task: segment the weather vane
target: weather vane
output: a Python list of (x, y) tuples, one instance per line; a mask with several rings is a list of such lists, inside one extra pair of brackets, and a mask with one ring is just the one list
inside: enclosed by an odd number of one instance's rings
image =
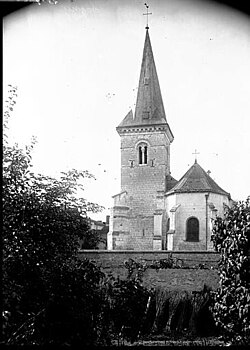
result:
[(147, 13), (142, 14), (147, 16), (147, 24), (145, 28), (145, 29), (149, 29), (148, 22), (148, 16), (153, 14), (151, 13), (149, 13), (148, 10), (149, 6), (145, 3), (144, 5), (146, 6), (147, 12)]
[(201, 153), (197, 152), (196, 148), (194, 153), (191, 153), (195, 155), (195, 163), (197, 163), (197, 155)]

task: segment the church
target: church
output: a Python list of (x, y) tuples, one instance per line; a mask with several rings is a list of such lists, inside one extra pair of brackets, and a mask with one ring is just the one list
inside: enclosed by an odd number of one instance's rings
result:
[(170, 146), (175, 138), (167, 121), (153, 54), (149, 33), (149, 29), (147, 25), (135, 111), (134, 115), (131, 109), (116, 129), (121, 139), (121, 192), (113, 196), (114, 204), (111, 211), (109, 231), (107, 235), (107, 250), (135, 250), (202, 251), (213, 250), (211, 239), (212, 220), (216, 215), (223, 216), (225, 206), (231, 206), (231, 199), (230, 194), (222, 189), (198, 163), (196, 158), (194, 163), (182, 177), (179, 181), (172, 177), (170, 169)]

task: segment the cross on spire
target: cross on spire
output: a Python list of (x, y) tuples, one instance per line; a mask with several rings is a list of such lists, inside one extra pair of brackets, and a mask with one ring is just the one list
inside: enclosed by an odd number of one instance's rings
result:
[(149, 29), (148, 22), (148, 16), (153, 14), (148, 12), (149, 4), (148, 6), (145, 2), (144, 6), (145, 4), (147, 11), (147, 13), (142, 14), (147, 16), (147, 24), (145, 28), (145, 29)]
[(196, 148), (194, 153), (191, 153), (195, 155), (195, 163), (197, 163), (197, 155), (201, 153), (197, 152)]

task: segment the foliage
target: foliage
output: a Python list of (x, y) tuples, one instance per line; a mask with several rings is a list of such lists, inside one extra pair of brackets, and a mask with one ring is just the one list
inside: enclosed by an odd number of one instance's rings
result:
[(164, 259), (154, 260), (150, 263), (145, 262), (147, 261), (140, 262), (133, 260), (135, 259), (129, 258), (128, 260), (124, 261), (124, 266), (128, 271), (128, 276), (127, 274), (128, 279), (133, 278), (134, 278), (141, 282), (145, 271), (150, 268), (156, 270), (172, 268), (181, 268), (183, 263), (184, 262), (180, 259), (172, 258), (172, 253), (168, 258)]
[(133, 343), (137, 338), (142, 331), (143, 322), (146, 315), (148, 305), (148, 301), (151, 296), (152, 292), (147, 289), (148, 288), (143, 287), (139, 281), (135, 279), (130, 279), (122, 280), (118, 278), (114, 279), (110, 289), (109, 288), (110, 311), (111, 322), (112, 328), (112, 332), (118, 336), (128, 340)]
[(124, 261), (124, 266), (127, 270), (128, 272), (127, 276), (129, 279), (132, 278), (138, 279), (138, 281), (142, 281), (143, 276), (145, 271), (148, 269), (153, 269), (157, 271), (161, 269), (180, 269), (178, 268), (187, 269), (213, 269), (213, 265), (209, 266), (206, 262), (191, 266), (187, 264), (185, 264), (185, 259), (181, 258), (177, 258), (172, 256), (172, 253), (170, 253), (168, 258), (162, 259), (158, 259), (160, 260), (155, 259), (149, 263), (145, 261), (140, 262), (133, 260), (135, 259), (129, 258), (130, 259)]
[(127, 277), (128, 279), (135, 278), (133, 279), (140, 281), (138, 282), (142, 282), (142, 278), (144, 273), (147, 269), (148, 267), (147, 263), (143, 262), (145, 263), (136, 262), (134, 259), (129, 258), (128, 260), (124, 261), (124, 266), (128, 271)]
[(61, 267), (55, 268), (47, 278), (50, 282), (46, 284), (46, 290), (44, 294), (39, 296), (39, 303), (40, 309), (29, 313), (29, 315), (17, 329), (9, 338), (7, 344), (10, 345), (67, 345), (71, 346), (78, 345), (92, 345), (105, 344), (107, 338), (102, 330), (103, 324), (102, 320), (100, 316), (105, 306), (105, 301), (100, 287), (103, 274), (95, 265), (87, 260), (81, 261), (76, 259), (69, 264), (65, 264)]
[[(16, 93), (16, 87), (9, 86), (9, 94), (4, 114), (3, 133), (3, 183), (2, 187), (3, 201), (3, 228), (2, 232), (3, 242), (3, 302), (4, 340), (11, 339), (18, 329), (24, 330), (26, 324), (30, 325), (31, 320), (36, 319), (48, 311), (48, 305), (54, 302), (51, 298), (56, 300), (63, 299), (62, 303), (68, 303), (68, 296), (72, 295), (72, 303), (71, 307), (75, 307), (73, 301), (79, 297), (78, 291), (87, 296), (80, 301), (93, 308), (95, 303), (88, 299), (86, 290), (81, 290), (84, 286), (68, 291), (74, 280), (81, 284), (82, 280), (79, 271), (88, 271), (91, 265), (79, 268), (76, 257), (79, 244), (79, 239), (83, 240), (83, 246), (87, 248), (95, 248), (98, 242), (98, 238), (89, 228), (87, 217), (87, 211), (98, 212), (101, 208), (96, 204), (88, 202), (84, 199), (79, 197), (79, 192), (82, 188), (81, 179), (94, 177), (87, 171), (78, 171), (74, 169), (68, 172), (62, 172), (59, 180), (48, 176), (36, 175), (31, 171), (32, 151), (36, 142), (34, 138), (30, 145), (22, 149), (16, 144), (10, 145), (8, 138), (8, 122), (15, 103)], [(55, 283), (59, 275), (65, 284), (60, 291)], [(89, 322), (90, 316), (86, 316)], [(87, 288), (92, 288), (91, 284)], [(26, 337), (23, 341), (27, 341)]]
[(250, 233), (250, 197), (244, 202), (235, 203), (231, 209), (228, 208), (224, 219), (218, 217), (214, 222), (212, 240), (217, 251), (221, 253), (221, 257), (219, 265), (220, 281), (220, 287), (214, 296), (213, 314), (217, 323), (223, 331), (227, 341), (234, 344), (246, 344), (249, 342), (250, 332), (249, 318), (250, 300), (250, 241), (249, 237)]

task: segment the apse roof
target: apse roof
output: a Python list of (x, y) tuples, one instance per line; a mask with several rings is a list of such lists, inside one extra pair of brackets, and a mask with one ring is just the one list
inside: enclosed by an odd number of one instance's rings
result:
[(196, 161), (177, 183), (167, 194), (178, 193), (182, 193), (203, 192), (209, 192), (221, 194), (230, 197), (230, 194), (222, 189), (208, 174)]

